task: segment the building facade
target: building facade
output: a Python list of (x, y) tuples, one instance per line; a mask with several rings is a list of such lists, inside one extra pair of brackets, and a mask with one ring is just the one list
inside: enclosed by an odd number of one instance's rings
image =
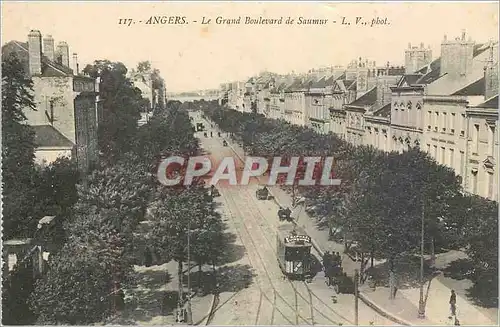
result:
[[(50, 36), (46, 37), (44, 46), (47, 56), (42, 51), (42, 37), (40, 31), (32, 30), (28, 36), (28, 42), (11, 41), (2, 47), (3, 56), (15, 55), (19, 58), (25, 67), (25, 71), (31, 78), (33, 82), (34, 99), (37, 110), (25, 110), (28, 124), (35, 126), (44, 126), (53, 128), (74, 145), (75, 149), (73, 159), (77, 161), (79, 169), (85, 173), (98, 158), (97, 132), (98, 120), (98, 82), (92, 78), (81, 75), (69, 67), (69, 48), (65, 42), (59, 43), (57, 51), (53, 49), (54, 41)], [(39, 145), (45, 148), (53, 146), (52, 154), (48, 155), (47, 159), (53, 159), (55, 155), (53, 151), (60, 145), (60, 141), (52, 145), (46, 143)], [(67, 142), (63, 142), (65, 147), (61, 151), (60, 156), (68, 155)], [(38, 139), (52, 140), (45, 135), (39, 135)], [(39, 128), (34, 131), (47, 131), (51, 128)], [(53, 56), (56, 61), (49, 60)], [(77, 69), (79, 64), (75, 63)]]

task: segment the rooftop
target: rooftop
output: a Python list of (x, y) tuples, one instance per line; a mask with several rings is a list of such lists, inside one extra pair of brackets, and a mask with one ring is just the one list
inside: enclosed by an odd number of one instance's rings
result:
[(479, 96), (484, 95), (485, 89), (485, 78), (483, 77), (478, 80), (466, 86), (452, 94), (452, 95), (463, 96)]
[(480, 104), (475, 106), (475, 107), (479, 108), (498, 109), (499, 107), (498, 98), (498, 94)]
[(353, 102), (348, 105), (349, 106), (360, 106), (358, 107), (370, 106), (374, 104), (377, 100), (377, 87), (375, 86), (370, 90), (359, 98)]
[(70, 140), (63, 135), (51, 125), (36, 125), (31, 127), (34, 129), (35, 135), (35, 143), (37, 147), (64, 147), (71, 148), (75, 145)]
[(391, 114), (391, 103), (389, 103), (385, 105), (378, 109), (373, 112), (373, 116), (380, 117), (389, 118)]
[[(26, 73), (30, 72), (29, 71), (29, 61), (28, 42), (11, 41), (2, 46), (2, 55), (7, 56), (15, 53), (23, 64)], [(42, 55), (42, 76), (47, 77), (54, 77), (73, 76), (73, 70), (60, 64), (53, 61), (49, 60), (46, 56)]]

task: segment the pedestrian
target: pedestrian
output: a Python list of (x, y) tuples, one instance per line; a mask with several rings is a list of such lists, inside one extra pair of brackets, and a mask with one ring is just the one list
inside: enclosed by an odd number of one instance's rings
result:
[(455, 316), (456, 314), (456, 294), (454, 290), (451, 290), (450, 300), (449, 301), (451, 313), (452, 316)]
[(210, 137), (213, 137), (213, 132), (211, 130), (210, 135)]

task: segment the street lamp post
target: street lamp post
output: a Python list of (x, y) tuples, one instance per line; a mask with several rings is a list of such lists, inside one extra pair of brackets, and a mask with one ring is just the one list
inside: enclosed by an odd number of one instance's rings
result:
[(420, 263), (420, 292), (419, 303), (418, 316), (421, 320), (425, 318), (425, 311), (424, 294), (423, 296), (424, 290), (423, 291), (424, 281), (424, 213), (425, 209), (424, 202), (425, 200), (422, 201), (421, 224), (421, 244)]

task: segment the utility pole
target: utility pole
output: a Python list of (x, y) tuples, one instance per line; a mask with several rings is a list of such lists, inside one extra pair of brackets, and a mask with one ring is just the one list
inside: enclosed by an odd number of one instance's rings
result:
[(420, 269), (420, 296), (419, 301), (418, 318), (423, 319), (425, 318), (425, 311), (424, 294), (423, 296), (424, 290), (423, 291), (424, 281), (424, 228), (424, 215), (425, 207), (424, 203), (425, 199), (422, 200), (421, 225), (421, 238)]
[(358, 288), (359, 284), (359, 273), (358, 269), (355, 269), (354, 280), (354, 286), (355, 304), (355, 324), (357, 327), (358, 323), (358, 308), (359, 290)]
[(191, 222), (189, 218), (188, 222), (187, 247), (188, 274), (187, 283), (188, 289), (188, 293), (187, 314), (187, 322), (188, 326), (193, 324), (192, 317), (191, 296), (191, 279), (190, 275), (191, 271), (190, 244), (190, 240)]

